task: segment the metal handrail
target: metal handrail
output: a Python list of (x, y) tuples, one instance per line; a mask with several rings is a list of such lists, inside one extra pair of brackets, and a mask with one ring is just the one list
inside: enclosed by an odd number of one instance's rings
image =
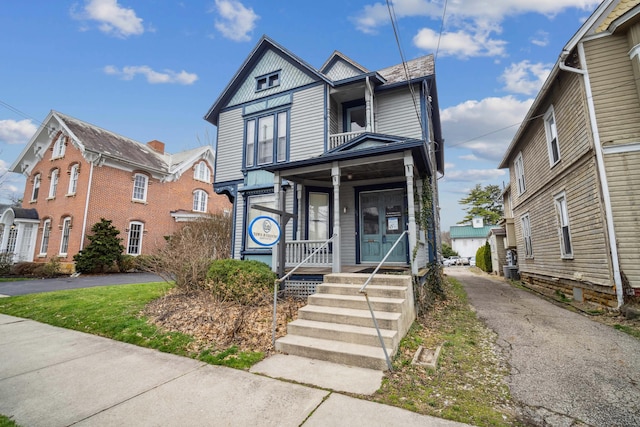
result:
[[(275, 341), (277, 321), (277, 295), (279, 288), (279, 284), (283, 283), (290, 276), (300, 267), (310, 259), (318, 252), (332, 242), (335, 237), (337, 237), (337, 234), (334, 235), (317, 248), (309, 255), (302, 261), (294, 267), (291, 271), (281, 278), (275, 280), (274, 285), (274, 303), (273, 314), (272, 337), (272, 344), (275, 350)], [(283, 262), (286, 260), (280, 260)]]
[(358, 292), (364, 294), (367, 303), (371, 314), (374, 325), (384, 353), (388, 369), (391, 371), (393, 370), (390, 358), (389, 356), (382, 336), (372, 307), (366, 291), (367, 286), (392, 252), (406, 234), (407, 235), (409, 230), (405, 230), (396, 241), (389, 250), (368, 278)]

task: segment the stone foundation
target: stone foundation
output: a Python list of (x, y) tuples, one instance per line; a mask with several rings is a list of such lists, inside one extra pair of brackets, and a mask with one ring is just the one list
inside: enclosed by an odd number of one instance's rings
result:
[(614, 288), (602, 286), (580, 281), (542, 276), (524, 272), (521, 272), (521, 281), (525, 286), (536, 290), (548, 296), (557, 298), (559, 293), (563, 294), (567, 299), (596, 304), (601, 306), (613, 308), (617, 307), (617, 296)]

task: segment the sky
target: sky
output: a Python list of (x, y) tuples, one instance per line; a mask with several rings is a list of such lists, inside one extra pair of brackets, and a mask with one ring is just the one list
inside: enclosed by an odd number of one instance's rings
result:
[(467, 213), (459, 202), (476, 184), (505, 186), (509, 180), (508, 171), (496, 169), (505, 151), (564, 46), (601, 2), (592, 0), (390, 0), (398, 37), (394, 33), (387, 2), (339, 0), (308, 1), (292, 0), (144, 0), (33, 0), (25, 1), (0, 1), (0, 204), (23, 196), (25, 177), (6, 172), (52, 109), (144, 143), (156, 139), (165, 142), (167, 152), (174, 153), (206, 144), (215, 144), (216, 128), (202, 119), (263, 35), (268, 36), (318, 70), (335, 49), (370, 70), (377, 70), (428, 54), (434, 54), (443, 136), (445, 140), (445, 175), (439, 178), (441, 227), (444, 232), (461, 221)]

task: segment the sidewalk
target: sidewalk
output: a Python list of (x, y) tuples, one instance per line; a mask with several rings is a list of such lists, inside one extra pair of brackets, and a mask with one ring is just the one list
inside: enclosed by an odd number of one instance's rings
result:
[[(55, 327), (33, 321), (0, 314), (0, 414), (10, 417), (23, 427), (52, 426), (286, 426), (389, 426), (393, 425), (446, 427), (465, 425), (346, 396), (332, 390), (354, 387), (361, 392), (371, 388), (371, 383), (349, 380), (339, 366), (281, 356), (268, 359), (255, 366), (252, 373), (216, 366), (75, 331)], [(308, 376), (303, 364), (321, 364), (318, 378), (300, 377), (299, 382), (313, 382), (321, 378), (328, 390), (270, 378), (266, 374), (296, 380), (296, 374), (284, 375), (298, 370)], [(328, 387), (334, 375), (336, 387)], [(373, 382), (381, 379), (373, 375)]]

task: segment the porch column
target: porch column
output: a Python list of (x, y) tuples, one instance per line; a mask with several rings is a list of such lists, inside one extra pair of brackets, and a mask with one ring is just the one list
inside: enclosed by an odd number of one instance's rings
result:
[(340, 199), (339, 195), (340, 183), (340, 168), (338, 162), (333, 162), (331, 171), (332, 177), (334, 201), (333, 206), (333, 234), (337, 236), (333, 241), (333, 250), (332, 273), (341, 273), (341, 244), (340, 221)]
[[(415, 212), (414, 189), (413, 159), (410, 151), (404, 151), (404, 161), (407, 191), (408, 219), (409, 256), (413, 258), (414, 250), (418, 244)], [(412, 275), (418, 275), (418, 264), (412, 260), (411, 265)]]
[[(280, 177), (279, 172), (274, 172), (274, 209), (281, 209), (281, 196), (280, 192), (281, 188), (281, 181)], [(280, 269), (278, 264), (279, 258), (280, 248), (282, 244), (282, 235), (280, 239), (276, 245), (272, 247), (272, 271), (279, 273), (284, 270), (284, 265)], [(284, 229), (282, 226), (282, 215), (279, 215), (278, 222), (280, 223), (282, 232), (284, 235)]]

